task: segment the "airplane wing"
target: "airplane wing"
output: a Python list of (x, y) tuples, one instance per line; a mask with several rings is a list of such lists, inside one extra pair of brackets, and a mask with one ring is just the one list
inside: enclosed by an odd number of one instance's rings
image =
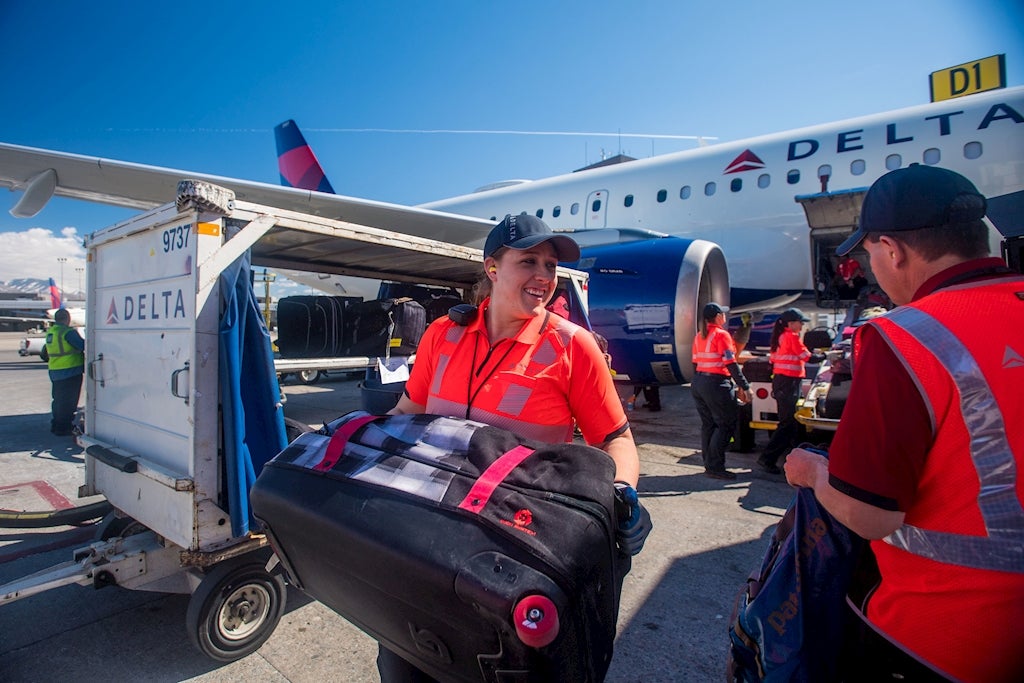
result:
[(242, 200), (467, 246), (482, 247), (487, 234), (493, 226), (491, 221), (413, 207), (193, 172), (9, 144), (0, 142), (0, 185), (26, 193), (10, 212), (17, 217), (32, 217), (54, 195), (145, 210), (173, 201), (176, 196), (178, 181), (186, 178), (202, 180), (231, 189)]

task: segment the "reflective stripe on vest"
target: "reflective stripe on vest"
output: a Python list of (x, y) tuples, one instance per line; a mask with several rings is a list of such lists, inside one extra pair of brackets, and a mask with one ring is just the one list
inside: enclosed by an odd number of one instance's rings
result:
[(785, 374), (779, 371), (787, 371), (793, 373), (793, 376), (803, 376), (804, 372), (804, 368), (801, 362), (801, 356), (787, 355), (773, 353), (768, 356), (775, 372)]
[(84, 353), (73, 347), (69, 344), (65, 345), (65, 336), (71, 328), (63, 325), (53, 325), (47, 335), (45, 344), (48, 356), (48, 370), (64, 370), (84, 366)]
[(722, 352), (714, 352), (712, 348), (717, 334), (728, 334), (723, 328), (717, 328), (703, 340), (699, 333), (695, 339), (693, 357), (697, 372), (720, 374), (724, 376), (729, 376)]
[[(964, 535), (919, 528), (905, 524), (883, 540), (888, 543), (919, 556), (945, 563), (988, 570), (1024, 573), (1024, 511), (1016, 494), (1017, 466), (1006, 435), (1006, 425), (985, 377), (971, 353), (950, 330), (930, 314), (908, 305), (894, 310), (884, 319), (906, 332), (932, 353), (953, 379), (960, 397), (960, 409), (968, 432), (970, 456), (980, 482), (978, 504), (987, 536)], [(920, 387), (920, 380), (902, 357), (903, 364)], [(927, 392), (922, 390), (922, 395), (934, 417), (934, 412)]]
[[(432, 380), (426, 408), (428, 413), (444, 415), (456, 415), (504, 429), (523, 437), (551, 443), (564, 443), (572, 440), (573, 424), (541, 424), (518, 419), (532, 393), (529, 388), (513, 384), (506, 386), (496, 408), (499, 412), (493, 412), (475, 405), (471, 406), (467, 416), (465, 403), (442, 398), (440, 390), (452, 356), (442, 351), (438, 355), (437, 365)], [(528, 352), (516, 365), (525, 369), (536, 363), (546, 366), (553, 362), (557, 355), (549, 340), (543, 339), (532, 352)], [(454, 324), (445, 334), (445, 348), (454, 350), (465, 334), (466, 327)], [(556, 332), (563, 333), (555, 320)]]

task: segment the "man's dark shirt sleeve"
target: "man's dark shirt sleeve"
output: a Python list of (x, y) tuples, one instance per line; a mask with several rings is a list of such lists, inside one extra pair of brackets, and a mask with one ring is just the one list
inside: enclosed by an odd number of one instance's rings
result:
[(924, 401), (908, 372), (880, 333), (871, 325), (858, 336), (851, 391), (830, 449), (829, 464), (830, 482), (834, 488), (862, 502), (890, 511), (907, 511), (913, 501), (927, 453), (933, 441), (931, 420)]

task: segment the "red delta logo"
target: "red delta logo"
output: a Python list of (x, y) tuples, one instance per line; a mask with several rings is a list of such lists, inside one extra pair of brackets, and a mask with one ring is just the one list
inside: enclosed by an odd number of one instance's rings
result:
[(500, 523), (532, 536), (536, 535), (535, 531), (528, 528), (533, 520), (532, 512), (524, 508), (516, 512), (512, 520), (499, 519)]
[(751, 150), (747, 149), (728, 164), (723, 174), (728, 174), (765, 168), (765, 163), (755, 154)]

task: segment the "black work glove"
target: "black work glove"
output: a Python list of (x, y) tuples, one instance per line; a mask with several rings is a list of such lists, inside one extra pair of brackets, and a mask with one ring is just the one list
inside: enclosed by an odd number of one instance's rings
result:
[(624, 555), (636, 555), (641, 551), (652, 528), (652, 522), (649, 514), (639, 501), (637, 491), (627, 483), (616, 481), (614, 485), (615, 493), (615, 511), (618, 523), (616, 534), (616, 541), (620, 551)]

